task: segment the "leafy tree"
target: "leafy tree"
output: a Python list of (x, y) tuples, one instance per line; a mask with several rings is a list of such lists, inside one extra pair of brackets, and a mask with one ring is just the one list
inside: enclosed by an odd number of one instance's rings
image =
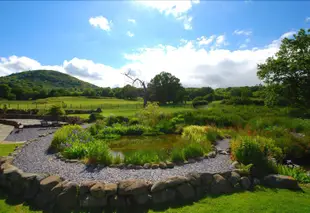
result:
[(0, 97), (3, 98), (8, 98), (10, 94), (11, 90), (11, 88), (6, 84), (0, 84)]
[(171, 74), (167, 72), (161, 72), (161, 73), (155, 76), (148, 85), (148, 89), (150, 97), (150, 100), (155, 101), (157, 101), (162, 104), (166, 104), (167, 102), (171, 102), (175, 103), (180, 102), (183, 98), (185, 94), (185, 91), (180, 82), (180, 80)]
[(124, 87), (123, 86), (123, 91), (124, 99), (128, 99), (133, 100), (137, 99), (138, 95), (138, 91), (137, 88), (134, 87), (128, 84)]
[(310, 29), (306, 30), (302, 29), (290, 39), (288, 38), (283, 39), (279, 50), (274, 57), (269, 57), (264, 64), (258, 64), (258, 72), (257, 74), (260, 79), (264, 80), (267, 86), (273, 88), (266, 90), (267, 95), (272, 97), (269, 104), (274, 104), (279, 96), (290, 100), (291, 105), (294, 105), (306, 107), (310, 107), (310, 35)]
[(47, 114), (52, 116), (54, 120), (55, 119), (58, 120), (60, 116), (61, 116), (65, 115), (65, 111), (64, 110), (61, 106), (55, 105), (54, 105), (50, 107)]

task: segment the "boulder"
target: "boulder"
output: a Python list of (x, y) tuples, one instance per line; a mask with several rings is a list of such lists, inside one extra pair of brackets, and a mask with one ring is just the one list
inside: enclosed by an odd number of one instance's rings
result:
[(152, 164), (151, 167), (151, 169), (158, 169), (159, 167), (159, 165), (157, 164)]
[(126, 201), (125, 197), (117, 195), (113, 196), (112, 195), (109, 199), (109, 203), (111, 207), (122, 207), (126, 206)]
[(164, 189), (164, 190), (152, 193), (152, 201), (154, 204), (158, 204), (171, 202), (175, 200), (175, 197), (176, 193), (174, 189)]
[(82, 197), (88, 193), (90, 192), (91, 187), (95, 185), (97, 183), (94, 181), (82, 181), (84, 182), (80, 183), (79, 190), (80, 197)]
[(133, 195), (144, 194), (148, 194), (149, 184), (149, 183), (144, 180), (128, 179), (130, 180), (127, 180), (119, 182), (118, 187), (118, 191), (119, 195)]
[(211, 184), (211, 193), (216, 194), (228, 193), (232, 192), (232, 187), (228, 180), (227, 180), (222, 176), (220, 174), (216, 174), (214, 175), (213, 176), (213, 180)]
[(145, 163), (143, 167), (145, 169), (150, 169), (151, 168), (151, 164), (149, 163)]
[(195, 198), (195, 191), (193, 187), (188, 183), (184, 183), (176, 187), (177, 196), (183, 200), (191, 200)]
[(240, 166), (239, 162), (235, 161), (231, 164), (231, 166), (234, 170), (235, 169), (239, 168)]
[(159, 168), (164, 169), (168, 168), (167, 167), (166, 163), (162, 162), (159, 163)]
[(115, 195), (117, 192), (117, 184), (111, 183), (107, 184), (105, 184), (104, 189), (107, 197), (108, 196)]
[(235, 172), (231, 172), (231, 174), (229, 178), (228, 179), (230, 183), (234, 186), (238, 183), (239, 183), (239, 182), (241, 178), (239, 174)]
[(246, 190), (250, 188), (251, 184), (251, 182), (248, 177), (241, 177), (240, 182), (242, 188)]
[(209, 173), (202, 173), (200, 174), (201, 180), (203, 187), (204, 188), (208, 189), (211, 184), (213, 180), (213, 174)]
[(107, 204), (107, 197), (100, 198), (96, 198), (90, 195), (87, 195), (87, 196), (83, 198), (80, 202), (80, 206), (84, 208), (96, 208), (105, 207)]
[(193, 186), (198, 187), (196, 186), (201, 186), (202, 184), (201, 175), (199, 173), (195, 172), (192, 172), (188, 174), (187, 173), (186, 177), (189, 181), (189, 183)]
[(40, 189), (43, 191), (49, 191), (54, 187), (60, 183), (62, 182), (62, 180), (59, 176), (53, 175), (51, 176), (44, 178), (46, 179), (41, 180), (40, 185)]
[(148, 203), (150, 199), (150, 197), (148, 193), (141, 193), (143, 194), (138, 194), (134, 196), (133, 197), (134, 202), (139, 205), (144, 205)]
[(254, 178), (253, 183), (254, 186), (259, 185), (260, 185), (260, 180), (256, 178)]
[(102, 198), (106, 196), (105, 185), (104, 183), (98, 182), (90, 188), (90, 194), (95, 198)]
[(37, 181), (38, 174), (26, 173), (25, 172), (22, 176), (24, 192), (24, 199), (26, 200), (30, 200), (34, 198), (39, 191), (40, 187), (40, 185), (39, 181)]
[(209, 158), (215, 158), (216, 156), (216, 152), (214, 151), (210, 152), (209, 152), (206, 157)]
[(167, 168), (174, 168), (174, 163), (170, 162), (166, 162)]
[(279, 175), (275, 174), (272, 174), (265, 177), (264, 177), (263, 181), (264, 185), (269, 186), (267, 187), (280, 188), (291, 189), (295, 190), (299, 190), (300, 188), (298, 184), (297, 180), (290, 176)]
[(188, 182), (188, 178), (187, 178), (183, 176), (174, 176), (161, 181), (159, 181), (153, 184), (152, 188), (151, 186), (151, 190), (152, 194), (154, 192), (160, 191), (164, 189), (170, 188), (175, 186), (180, 185), (183, 183)]
[(65, 184), (63, 191), (58, 195), (56, 200), (56, 204), (59, 209), (67, 210), (71, 210), (76, 208), (78, 205), (77, 194), (78, 196), (78, 184), (73, 182), (72, 182)]

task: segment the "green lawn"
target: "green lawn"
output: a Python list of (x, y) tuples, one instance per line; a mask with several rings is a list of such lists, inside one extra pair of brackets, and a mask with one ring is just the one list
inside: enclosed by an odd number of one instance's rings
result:
[[(224, 195), (217, 197), (207, 197), (193, 204), (182, 207), (174, 207), (167, 209), (155, 209), (148, 211), (151, 213), (157, 212), (168, 213), (237, 213), (277, 213), (306, 213), (310, 212), (310, 185), (303, 185), (304, 192), (295, 192), (287, 190), (266, 189), (258, 186), (254, 192), (248, 192), (237, 193), (230, 195)], [(28, 206), (23, 204), (17, 204), (7, 199), (5, 195), (0, 190), (0, 213), (26, 213), (43, 212), (41, 211), (31, 211)], [(15, 147), (14, 145), (0, 144), (0, 156), (5, 155), (12, 151)], [(137, 211), (129, 211), (133, 213)]]

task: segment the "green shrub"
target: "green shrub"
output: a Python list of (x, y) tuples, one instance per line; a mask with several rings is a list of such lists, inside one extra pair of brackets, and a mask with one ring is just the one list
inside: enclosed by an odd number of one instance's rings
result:
[(200, 144), (196, 143), (190, 143), (184, 147), (183, 150), (184, 158), (187, 160), (191, 158), (199, 157), (204, 156), (204, 149)]
[(204, 106), (208, 105), (208, 101), (204, 100), (196, 100), (194, 99), (192, 103), (193, 107), (196, 108), (200, 106)]
[(299, 167), (295, 167), (291, 168), (291, 167), (284, 165), (277, 165), (277, 171), (279, 174), (291, 176), (297, 180), (298, 181), (302, 183), (310, 183), (310, 177), (305, 170)]
[(129, 119), (127, 117), (121, 116), (110, 116), (106, 118), (105, 121), (107, 126), (111, 126), (118, 123), (120, 124), (124, 124), (129, 122)]
[(174, 148), (171, 152), (170, 157), (172, 162), (183, 162), (185, 159), (184, 155), (183, 150), (182, 148)]
[(157, 125), (160, 120), (164, 117), (162, 111), (161, 113), (160, 108), (157, 103), (148, 103), (146, 107), (139, 112), (138, 111), (137, 116), (141, 121), (144, 125), (149, 126), (153, 128)]
[(80, 159), (84, 157), (85, 157), (86, 153), (87, 153), (86, 149), (86, 145), (81, 143), (76, 142), (72, 144), (71, 144), (62, 151), (62, 155), (66, 158), (71, 159)]
[(110, 150), (108, 146), (105, 142), (99, 141), (94, 141), (92, 142), (87, 144), (87, 152), (86, 156), (88, 159), (89, 163), (98, 163), (106, 165), (110, 165), (113, 161), (113, 158)]
[(89, 117), (89, 122), (94, 122), (98, 120), (103, 120), (104, 118), (105, 117), (98, 113), (91, 113)]
[(54, 105), (50, 107), (47, 113), (47, 114), (52, 116), (53, 118), (58, 120), (60, 116), (61, 116), (65, 115), (65, 111), (64, 110), (61, 106), (55, 105)]
[(141, 125), (124, 126), (119, 124), (115, 124), (114, 126), (110, 127), (111, 126), (102, 129), (100, 130), (99, 131), (96, 137), (101, 138), (105, 138), (105, 135), (142, 135), (143, 133), (152, 130), (150, 129), (152, 128)]
[(126, 152), (124, 158), (124, 163), (126, 164), (143, 165), (146, 163), (157, 163), (161, 161), (161, 159), (159, 153), (155, 151), (137, 151), (139, 150), (131, 152)]
[(139, 119), (134, 117), (135, 118), (132, 118), (130, 119), (128, 124), (131, 125), (135, 125), (140, 124), (140, 123)]
[(164, 119), (160, 121), (159, 122), (156, 126), (155, 129), (160, 132), (167, 134), (175, 132), (174, 131), (174, 125), (168, 120)]
[(191, 141), (196, 142), (202, 142), (206, 140), (206, 132), (205, 127), (198, 126), (192, 125), (193, 126), (188, 126), (184, 128), (183, 127), (182, 137), (183, 137)]
[(236, 160), (243, 164), (247, 165), (252, 163), (255, 168), (261, 168), (266, 170), (266, 172), (270, 170), (269, 158), (272, 157), (279, 161), (281, 161), (283, 158), (282, 150), (278, 147), (275, 146), (275, 142), (271, 139), (258, 136), (253, 137), (247, 136), (240, 136), (235, 139), (231, 141), (231, 146), (232, 156), (233, 160)]
[(77, 125), (66, 125), (57, 130), (55, 133), (51, 143), (51, 147), (56, 149), (59, 150), (63, 149), (63, 147), (61, 146), (65, 145), (68, 140), (76, 134), (82, 130), (81, 126)]

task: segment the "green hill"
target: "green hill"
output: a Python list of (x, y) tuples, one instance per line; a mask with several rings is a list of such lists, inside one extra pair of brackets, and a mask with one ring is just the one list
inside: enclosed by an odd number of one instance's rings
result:
[(60, 95), (66, 95), (63, 93), (74, 93), (78, 94), (87, 90), (95, 89), (100, 88), (94, 85), (80, 80), (70, 75), (55, 71), (49, 70), (34, 70), (32, 71), (28, 71), (17, 73), (12, 74), (4, 77), (0, 77), (0, 97), (4, 98), (13, 99), (20, 99), (27, 100), (30, 98), (34, 99), (39, 98), (50, 96), (58, 96), (57, 93)]

